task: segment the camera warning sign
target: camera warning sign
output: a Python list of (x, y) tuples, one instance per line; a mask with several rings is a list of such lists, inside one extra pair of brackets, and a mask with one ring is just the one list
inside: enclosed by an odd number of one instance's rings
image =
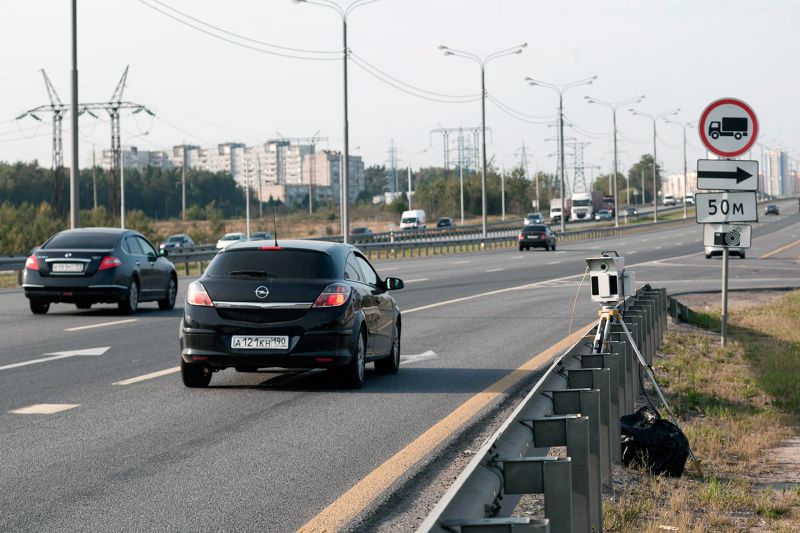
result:
[(751, 244), (751, 226), (744, 224), (706, 224), (704, 227), (704, 246), (735, 248), (750, 248)]
[(696, 223), (712, 224), (738, 222), (758, 222), (758, 216), (756, 196), (756, 192), (714, 192), (710, 193), (699, 193), (695, 194), (696, 204)]

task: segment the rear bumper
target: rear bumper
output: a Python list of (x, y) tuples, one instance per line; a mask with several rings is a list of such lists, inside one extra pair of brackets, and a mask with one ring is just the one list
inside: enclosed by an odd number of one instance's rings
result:
[(519, 240), (519, 246), (530, 247), (540, 247), (544, 248), (548, 246), (549, 242), (547, 239), (543, 240), (536, 239), (538, 240)]
[(100, 285), (96, 286), (92, 285), (85, 287), (49, 287), (33, 284), (23, 284), (25, 295), (28, 299), (56, 303), (80, 303), (84, 302), (99, 303), (115, 303), (124, 300), (128, 294), (128, 288), (120, 285)]

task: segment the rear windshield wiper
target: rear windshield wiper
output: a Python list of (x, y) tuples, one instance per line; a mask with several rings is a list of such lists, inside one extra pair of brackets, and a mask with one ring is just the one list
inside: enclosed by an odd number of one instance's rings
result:
[(250, 270), (237, 270), (229, 272), (229, 276), (253, 277), (261, 277), (265, 278), (269, 276), (268, 271)]

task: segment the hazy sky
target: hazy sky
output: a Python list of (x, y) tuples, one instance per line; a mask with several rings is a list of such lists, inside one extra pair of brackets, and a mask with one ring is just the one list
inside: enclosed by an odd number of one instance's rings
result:
[[(596, 83), (566, 92), (564, 114), (580, 128), (566, 134), (591, 143), (585, 151), (586, 164), (611, 169), (611, 115), (609, 110), (583, 102), (584, 95), (615, 101), (645, 93), (640, 109), (654, 114), (680, 106), (679, 120), (695, 122), (706, 104), (719, 97), (735, 96), (752, 104), (761, 122), (761, 140), (800, 155), (800, 79), (797, 66), (800, 2), (793, 0), (584, 1), (482, 0), (381, 0), (354, 10), (349, 19), (349, 45), (354, 54), (400, 81), (434, 93), (460, 96), (480, 93), (479, 67), (471, 61), (441, 55), (440, 43), (483, 55), (527, 41), (524, 54), (499, 58), (487, 66), (487, 90), (507, 106), (533, 116), (555, 115), (557, 93), (525, 84), (525, 76), (562, 84), (597, 74)], [(332, 149), (340, 149), (342, 140), (342, 60), (303, 60), (286, 58), (244, 48), (191, 29), (136, 0), (78, 0), (80, 102), (108, 100), (126, 64), (131, 66), (124, 98), (150, 107), (160, 118), (122, 116), (123, 142), (144, 148), (167, 147), (184, 142), (208, 146), (232, 140), (254, 144), (276, 136), (309, 137), (319, 131)], [(27, 118), (15, 124), (14, 118), (25, 110), (48, 102), (39, 68), (47, 70), (63, 102), (69, 102), (69, 1), (0, 1), (0, 160), (37, 159), (49, 166), (51, 159), (51, 126)], [(401, 166), (409, 159), (413, 167), (442, 163), (442, 138), (430, 134), (431, 128), (480, 125), (480, 102), (440, 103), (406, 94), (378, 80), (350, 62), (350, 131), (352, 152), (363, 156), (368, 165), (386, 163), (390, 140), (395, 139)], [(293, 48), (326, 51), (341, 51), (342, 21), (334, 10), (282, 0), (244, 1), (144, 0), (164, 11), (168, 6), (243, 37)], [(506, 168), (517, 164), (523, 139), (528, 147), (530, 169), (554, 170), (554, 128), (518, 120), (487, 101), (487, 122), (492, 131), (487, 152)], [(623, 169), (652, 149), (652, 121), (629, 114), (627, 106), (618, 113)], [(682, 172), (681, 132), (679, 127), (659, 122), (658, 158), (670, 173)], [(94, 143), (98, 149), (110, 146), (109, 119), (80, 118), (80, 161), (84, 165)], [(689, 130), (689, 168), (703, 154), (696, 130)], [(209, 31), (263, 50), (268, 47), (202, 26)], [(65, 164), (69, 164), (69, 125), (65, 119)], [(148, 136), (127, 142), (130, 137), (149, 130)]]

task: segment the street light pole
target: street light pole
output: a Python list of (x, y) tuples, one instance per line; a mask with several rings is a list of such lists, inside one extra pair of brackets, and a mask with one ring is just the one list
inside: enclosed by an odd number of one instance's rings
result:
[(343, 121), (344, 133), (340, 190), (340, 205), (342, 236), (344, 244), (349, 242), (349, 217), (348, 210), (349, 190), (349, 129), (348, 106), (348, 65), (347, 20), (350, 13), (358, 7), (374, 2), (378, 0), (355, 0), (344, 8), (332, 0), (292, 0), (296, 3), (306, 3), (329, 8), (334, 10), (341, 16), (342, 22), (343, 48), (342, 54), (343, 64), (343, 108), (344, 114)]
[(654, 222), (658, 222), (658, 204), (657, 169), (657, 131), (656, 127), (657, 119), (675, 115), (680, 111), (680, 107), (676, 109), (654, 115), (642, 112), (634, 109), (630, 109), (631, 113), (638, 116), (643, 116), (652, 120), (653, 124), (653, 208)]
[(563, 93), (569, 89), (584, 85), (591, 85), (598, 75), (595, 76), (559, 86), (548, 82), (541, 81), (528, 77), (524, 78), (530, 86), (539, 86), (553, 90), (557, 92), (559, 96), (559, 146), (560, 172), (561, 206), (560, 229), (563, 233), (565, 230), (565, 167), (564, 134)]
[[(614, 215), (615, 227), (619, 227), (618, 206), (618, 192), (617, 188), (618, 170), (618, 145), (617, 126), (616, 113), (618, 108), (623, 105), (627, 105), (639, 103), (646, 97), (642, 95), (640, 96), (613, 103), (586, 96), (585, 98), (589, 104), (599, 104), (611, 109), (612, 113), (613, 127), (613, 138), (614, 162), (613, 181)], [(629, 202), (629, 192), (628, 194), (628, 204)]]
[(483, 59), (473, 53), (458, 50), (442, 45), (438, 48), (443, 51), (444, 55), (460, 57), (475, 61), (480, 66), (481, 72), (481, 119), (482, 141), (482, 174), (481, 178), (482, 200), (482, 232), (483, 246), (488, 236), (487, 221), (487, 202), (486, 187), (488, 168), (486, 152), (486, 126), (485, 103), (486, 98), (485, 79), (485, 67), (491, 61), (500, 57), (515, 54), (520, 54), (527, 45), (527, 42), (522, 44), (487, 55)]
[(79, 183), (80, 179), (79, 170), (78, 121), (78, 81), (77, 58), (77, 0), (71, 0), (71, 58), (72, 62), (70, 106), (71, 114), (71, 145), (70, 190), (70, 229), (80, 228), (79, 213)]
[(686, 196), (688, 193), (688, 181), (687, 174), (688, 176), (687, 155), (687, 142), (686, 129), (693, 126), (692, 123), (684, 123), (664, 117), (665, 122), (677, 125), (681, 127), (683, 132), (683, 158), (684, 162), (683, 183), (684, 187), (683, 194), (683, 217), (684, 219), (688, 218), (688, 209), (686, 201)]

